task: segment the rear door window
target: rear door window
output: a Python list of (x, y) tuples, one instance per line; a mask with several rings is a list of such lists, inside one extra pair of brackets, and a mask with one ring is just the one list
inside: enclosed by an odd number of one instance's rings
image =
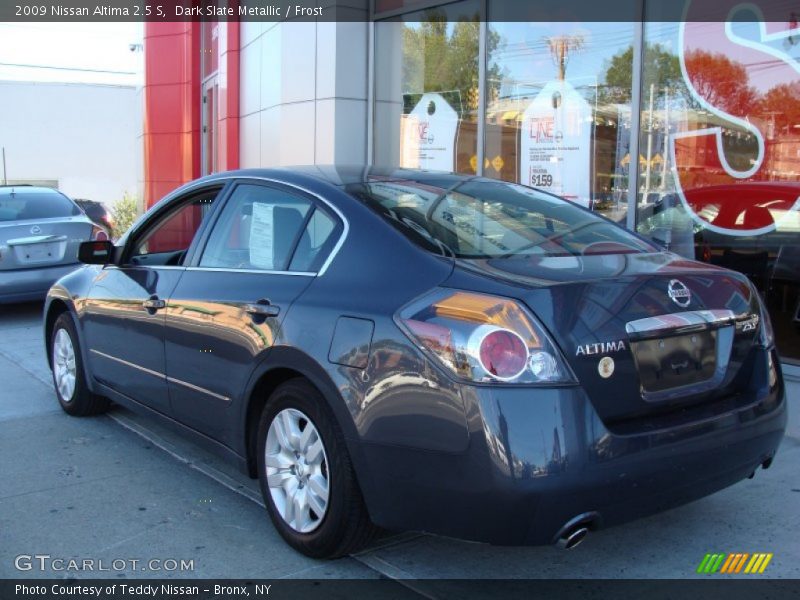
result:
[(199, 262), (199, 267), (278, 271), (287, 270), (291, 258), (314, 207), (310, 200), (276, 188), (252, 184), (239, 184), (233, 191), (211, 233)]
[(342, 225), (335, 217), (310, 198), (286, 189), (259, 184), (241, 183), (234, 188), (210, 234), (199, 262), (199, 267), (262, 271), (315, 272), (319, 270), (338, 240)]

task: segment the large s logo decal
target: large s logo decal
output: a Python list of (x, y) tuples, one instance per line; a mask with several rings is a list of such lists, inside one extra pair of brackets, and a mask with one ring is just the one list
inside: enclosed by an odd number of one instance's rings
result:
[[(719, 22), (703, 22), (708, 16), (708, 4), (694, 0), (688, 7), (679, 31), (679, 51), (680, 67), (696, 110), (689, 110), (686, 128), (673, 136), (671, 147), (678, 196), (693, 219), (707, 229), (727, 235), (751, 236), (770, 232), (792, 211), (800, 210), (800, 185), (773, 187), (763, 193), (754, 192), (753, 186), (738, 191), (736, 185), (743, 182), (800, 181), (800, 64), (784, 50), (794, 45), (800, 33), (795, 17), (787, 13), (785, 22), (765, 22), (759, 6), (737, 0), (718, 0), (713, 8), (723, 17)], [(742, 36), (742, 24), (733, 22), (745, 12), (751, 22), (746, 26), (753, 36)], [(725, 154), (737, 145), (737, 160), (734, 165)], [(727, 134), (731, 143), (726, 146), (722, 139)]]

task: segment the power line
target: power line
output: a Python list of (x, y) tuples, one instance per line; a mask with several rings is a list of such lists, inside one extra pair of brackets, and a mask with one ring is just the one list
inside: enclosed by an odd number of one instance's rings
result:
[(134, 71), (119, 71), (71, 67), (63, 67), (48, 65), (22, 64), (0, 62), (0, 66), (27, 68), (43, 69), (67, 71), (87, 72), (94, 73), (114, 74), (125, 75), (135, 75), (138, 73)]

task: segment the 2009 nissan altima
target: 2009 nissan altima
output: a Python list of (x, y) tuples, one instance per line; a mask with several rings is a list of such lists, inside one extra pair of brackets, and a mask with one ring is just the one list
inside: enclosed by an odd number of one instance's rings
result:
[(681, 258), (575, 204), (531, 188), (478, 177), (365, 167), (309, 167), (220, 173), (187, 184), (158, 203), (117, 242), (85, 242), (78, 251), (85, 265), (52, 286), (45, 307), (44, 332), (58, 400), (65, 411), (76, 416), (101, 413), (113, 402), (154, 415), (234, 461), (259, 481), (273, 525), (290, 545), (309, 556), (336, 557), (362, 548), (379, 528), (420, 530), (499, 544), (577, 544), (590, 531), (703, 497), (770, 466), (787, 422), (783, 382), (769, 319), (753, 285), (741, 274)]

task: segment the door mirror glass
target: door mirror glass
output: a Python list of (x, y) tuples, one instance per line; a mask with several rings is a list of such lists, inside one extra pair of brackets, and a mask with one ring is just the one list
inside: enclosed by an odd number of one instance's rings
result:
[(101, 240), (99, 241), (87, 241), (83, 242), (79, 245), (78, 256), (79, 261), (86, 264), (95, 264), (104, 265), (112, 262), (113, 252), (114, 246), (109, 240)]

